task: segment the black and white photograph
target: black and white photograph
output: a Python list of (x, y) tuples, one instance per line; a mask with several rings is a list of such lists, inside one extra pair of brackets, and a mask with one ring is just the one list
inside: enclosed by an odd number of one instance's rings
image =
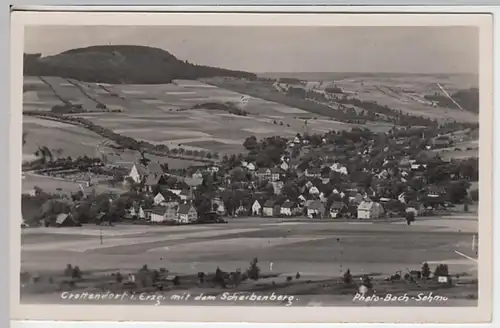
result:
[(391, 26), (371, 25), (224, 26), (220, 25), (136, 25), (124, 19), (122, 25), (30, 24), (23, 28), (22, 61), (22, 131), (18, 138), (22, 156), (20, 175), (20, 213), (10, 218), (17, 228), (20, 242), (19, 302), (31, 306), (63, 305), (73, 308), (119, 306), (133, 310), (135, 306), (164, 306), (174, 313), (177, 307), (224, 307), (229, 313), (233, 307), (326, 308), (366, 307), (475, 308), (479, 306), (479, 251), (488, 259), (491, 235), (479, 234), (480, 224), (492, 224), (489, 209), (479, 209), (490, 182), (482, 180), (492, 164), (480, 161), (480, 146), (491, 147), (488, 122), (479, 120), (492, 111), (489, 95), (491, 80), (481, 80), (481, 47), (482, 28), (468, 24)]

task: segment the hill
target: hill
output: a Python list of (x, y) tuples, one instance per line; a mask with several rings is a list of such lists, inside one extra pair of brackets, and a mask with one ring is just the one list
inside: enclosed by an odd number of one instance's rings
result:
[(38, 54), (24, 54), (24, 76), (54, 76), (74, 79), (87, 82), (119, 84), (160, 84), (169, 83), (175, 79), (194, 79), (219, 76), (253, 79), (257, 76), (252, 73), (199, 65), (180, 60), (165, 50), (151, 47), (127, 45), (115, 45), (111, 46), (94, 46), (69, 50), (53, 56), (42, 57)]

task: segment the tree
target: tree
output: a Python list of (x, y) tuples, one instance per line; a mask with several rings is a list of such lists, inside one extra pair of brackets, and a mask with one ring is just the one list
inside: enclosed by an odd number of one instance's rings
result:
[(449, 275), (448, 266), (447, 264), (440, 264), (435, 268), (434, 275), (435, 277), (442, 276), (447, 276)]
[(251, 151), (257, 148), (258, 144), (257, 139), (255, 136), (251, 136), (247, 138), (246, 138), (243, 144), (243, 145), (247, 150)]
[(71, 264), (67, 264), (67, 266), (65, 270), (64, 271), (64, 275), (68, 277), (72, 275), (73, 269), (73, 268)]
[(247, 271), (247, 274), (250, 280), (251, 279), (256, 281), (259, 279), (260, 273), (260, 269), (257, 264), (258, 264), (258, 260), (259, 259), (255, 258), (250, 262), (250, 265)]
[(422, 276), (424, 279), (428, 279), (430, 277), (431, 273), (430, 267), (429, 266), (427, 262), (426, 262), (424, 263), (423, 263), (421, 271)]

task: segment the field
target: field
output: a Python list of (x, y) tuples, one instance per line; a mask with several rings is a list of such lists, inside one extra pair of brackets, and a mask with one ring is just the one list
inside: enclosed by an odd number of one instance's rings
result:
[[(336, 86), (341, 88), (343, 92), (364, 101), (375, 101), (381, 105), (385, 105), (396, 110), (400, 110), (404, 113), (416, 116), (423, 116), (438, 120), (442, 122), (450, 121), (477, 122), (479, 118), (476, 114), (463, 110), (435, 107), (428, 101), (424, 99), (424, 95), (429, 95), (434, 93), (443, 94), (437, 83), (439, 83), (450, 94), (458, 90), (476, 87), (478, 82), (473, 78), (467, 76), (455, 75), (406, 75), (402, 74), (396, 75), (386, 74), (341, 74), (326, 74), (322, 77), (320, 73), (315, 75), (311, 73), (307, 78), (308, 82), (298, 84), (293, 86), (309, 89), (323, 90), (328, 87)], [(220, 87), (235, 90), (246, 90), (250, 94), (256, 97), (260, 96), (264, 98), (277, 97), (274, 89), (270, 85), (266, 86), (259, 82), (236, 81), (231, 79), (211, 79), (210, 82)]]
[[(87, 275), (101, 275), (119, 271), (123, 274), (135, 272), (146, 263), (150, 269), (165, 267), (170, 274), (185, 277), (195, 275), (199, 272), (213, 273), (218, 265), (223, 271), (245, 270), (251, 258), (258, 257), (261, 273), (269, 278), (246, 284), (246, 290), (264, 290), (281, 294), (298, 295), (306, 305), (318, 301), (324, 304), (340, 301), (344, 302), (350, 298), (327, 290), (335, 285), (320, 287), (326, 281), (337, 281), (348, 268), (353, 275), (370, 274), (382, 287), (384, 278), (399, 271), (419, 270), (422, 262), (427, 261), (433, 270), (438, 263), (448, 263), (452, 275), (461, 274), (463, 282), (475, 278), (477, 268), (474, 261), (457, 255), (456, 250), (475, 258), (471, 246), (473, 234), (477, 234), (477, 217), (458, 215), (453, 217), (419, 219), (411, 226), (402, 223), (322, 222), (315, 223), (297, 222), (282, 222), (275, 219), (243, 218), (231, 220), (227, 225), (162, 227), (124, 225), (112, 227), (85, 226), (80, 228), (25, 228), (22, 234), (21, 271), (50, 275), (60, 274), (67, 264), (78, 265)], [(437, 291), (439, 295), (447, 295), (457, 301), (465, 302), (466, 295), (477, 294), (477, 285), (471, 289), (455, 287), (451, 290)], [(34, 293), (27, 287), (22, 292), (23, 302), (42, 302), (55, 294), (48, 293)], [(408, 288), (403, 286), (397, 288), (393, 285), (380, 288), (380, 292), (391, 289), (394, 294)], [(298, 271), (301, 275), (301, 279), (283, 286), (287, 276), (294, 276)], [(181, 292), (199, 292), (199, 287), (195, 284)]]
[[(240, 103), (242, 94), (205, 84), (198, 81), (177, 81), (173, 84), (159, 85), (104, 85), (81, 82), (52, 77), (44, 77), (43, 81), (34, 77), (25, 77), (25, 84), (25, 98), (24, 109), (29, 110), (36, 109), (36, 103), (30, 102), (28, 98), (36, 98), (40, 102), (52, 105), (55, 100), (64, 99), (80, 105), (88, 112), (81, 114), (73, 114), (90, 120), (97, 124), (111, 129), (118, 133), (141, 140), (194, 150), (206, 150), (224, 153), (236, 153), (244, 151), (242, 143), (249, 136), (254, 135), (259, 138), (276, 135), (289, 136), (304, 132), (304, 118), (309, 118), (308, 129), (312, 132), (326, 132), (330, 130), (350, 129), (354, 125), (342, 123), (291, 107), (253, 97), (245, 104)], [(69, 139), (62, 127), (51, 126), (52, 140), (47, 141), (50, 147), (71, 149), (88, 154), (99, 140), (87, 141), (89, 148), (66, 146), (59, 144)], [(248, 112), (248, 116), (240, 116), (217, 110), (192, 109), (193, 106), (209, 102), (231, 102)], [(35, 124), (41, 125), (42, 123), (29, 121), (23, 127), (29, 134), (32, 129), (36, 134), (42, 133)], [(96, 108), (96, 101), (104, 104), (110, 109), (119, 109), (123, 112), (100, 112)], [(372, 124), (369, 128), (385, 130), (391, 127), (382, 124)], [(28, 147), (30, 151), (34, 148)]]

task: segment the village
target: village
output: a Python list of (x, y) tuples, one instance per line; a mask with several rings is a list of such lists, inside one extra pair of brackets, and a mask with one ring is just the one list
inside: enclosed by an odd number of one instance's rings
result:
[[(332, 131), (322, 134), (297, 133), (294, 138), (270, 137), (259, 140), (253, 136), (246, 139), (243, 145), (249, 153), (225, 155), (219, 160), (202, 166), (193, 166), (183, 169), (169, 169), (167, 164), (150, 158), (144, 152), (137, 156), (137, 161), (127, 168), (97, 158), (72, 160), (54, 159), (36, 165), (38, 173), (79, 179), (81, 190), (72, 192), (61, 190), (57, 193), (45, 192), (42, 187), (36, 187), (23, 197), (23, 227), (41, 226), (78, 226), (86, 223), (110, 225), (120, 222), (139, 224), (165, 224), (224, 223), (223, 217), (235, 219), (246, 217), (280, 218), (284, 220), (407, 220), (409, 224), (420, 217), (445, 215), (452, 211), (467, 211), (478, 199), (478, 158), (454, 159), (441, 155), (473, 140), (477, 134), (477, 129), (450, 123), (435, 127), (395, 127), (386, 133), (377, 133), (361, 128), (354, 128), (349, 131)], [(115, 188), (98, 193), (94, 185), (111, 185)]]

